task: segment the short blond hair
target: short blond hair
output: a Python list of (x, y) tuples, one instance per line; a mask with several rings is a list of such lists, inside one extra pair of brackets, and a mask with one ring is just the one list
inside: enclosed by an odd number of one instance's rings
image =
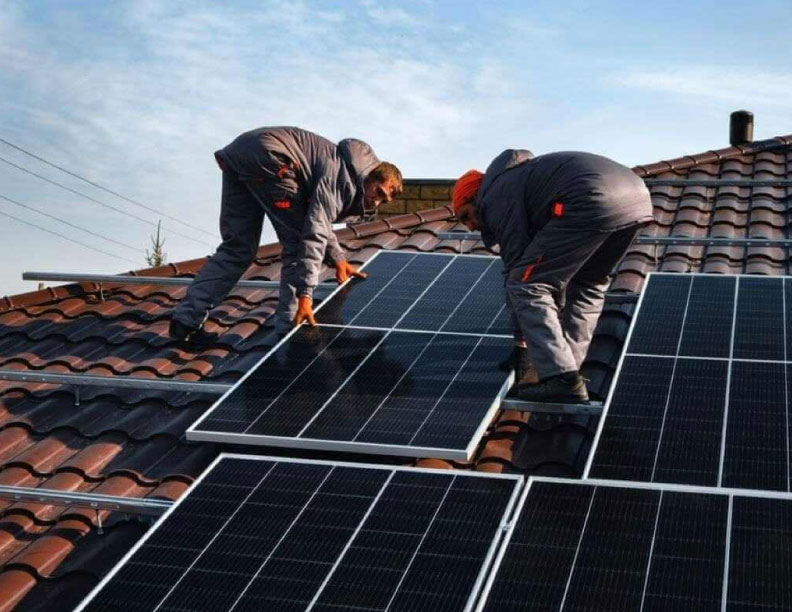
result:
[(372, 180), (381, 183), (390, 183), (394, 188), (394, 196), (400, 195), (403, 190), (403, 180), (401, 172), (394, 164), (387, 162), (381, 162), (373, 169), (372, 169), (366, 178), (366, 181)]

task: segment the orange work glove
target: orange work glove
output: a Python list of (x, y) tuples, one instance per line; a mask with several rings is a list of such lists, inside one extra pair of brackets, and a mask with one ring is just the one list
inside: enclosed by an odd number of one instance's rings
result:
[(298, 308), (293, 320), (293, 325), (296, 326), (300, 325), (303, 321), (307, 321), (312, 327), (317, 325), (316, 324), (312, 308), (312, 297), (304, 295), (298, 298)]
[(367, 278), (367, 273), (360, 271), (345, 260), (340, 260), (335, 263), (335, 275), (338, 284), (341, 284), (347, 280), (351, 276), (363, 279)]

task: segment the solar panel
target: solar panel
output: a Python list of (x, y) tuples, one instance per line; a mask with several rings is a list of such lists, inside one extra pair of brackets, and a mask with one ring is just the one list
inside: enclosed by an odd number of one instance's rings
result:
[(792, 563), (792, 498), (786, 493), (746, 496), (734, 490), (604, 482), (533, 478), (523, 493), (512, 526), (500, 550), (477, 610), (494, 611), (571, 610), (641, 612), (685, 610), (704, 612), (792, 609), (792, 590), (789, 580)]
[(387, 329), (391, 328), (511, 336), (512, 330), (505, 304), (503, 269), (499, 258), (473, 255), (451, 255), (428, 253), (410, 253), (381, 251), (364, 266), (370, 276), (365, 280), (354, 280), (335, 293), (317, 309), (316, 317), (319, 324), (346, 325)]
[(496, 364), (510, 352), (511, 340), (495, 337), (328, 327), (302, 328), (276, 349), (187, 431), (187, 439), (408, 456), (468, 459), (510, 385), (513, 376), (498, 370)]
[(318, 328), (301, 327), (291, 333), (187, 431), (187, 438), (193, 440), (407, 456), (469, 460), (514, 376), (496, 368), (512, 349), (512, 337), (489, 333), (500, 328), (504, 315), (503, 282), (499, 260), (491, 257), (381, 252), (366, 265), (369, 279), (345, 285), (317, 308)]
[(522, 477), (237, 455), (221, 455), (179, 501), (158, 521), (84, 601), (77, 610), (122, 612), (136, 610), (236, 612), (270, 610), (469, 610), (480, 588), (500, 540), (501, 526), (514, 507)]
[(790, 409), (792, 366), (787, 348), (792, 320), (787, 302), (792, 282), (789, 278), (762, 278), (742, 276), (651, 274), (635, 315), (627, 343), (585, 473), (585, 477), (790, 491)]

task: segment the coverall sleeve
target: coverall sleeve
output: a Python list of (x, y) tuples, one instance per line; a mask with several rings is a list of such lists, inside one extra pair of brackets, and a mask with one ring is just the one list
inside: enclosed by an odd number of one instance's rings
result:
[(346, 258), (345, 252), (339, 243), (335, 232), (331, 230), (327, 242), (326, 253), (329, 258), (334, 264), (341, 260), (345, 260)]
[(338, 244), (333, 232), (332, 223), (341, 212), (342, 208), (340, 198), (327, 177), (323, 177), (318, 183), (311, 199), (303, 225), (298, 253), (297, 295), (313, 296), (313, 289), (317, 286), (324, 255), (329, 245)]

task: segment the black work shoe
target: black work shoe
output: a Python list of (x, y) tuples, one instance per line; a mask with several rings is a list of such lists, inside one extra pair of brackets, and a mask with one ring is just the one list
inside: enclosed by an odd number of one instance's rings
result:
[(169, 327), (169, 335), (176, 340), (180, 341), (193, 348), (203, 348), (213, 346), (219, 338), (218, 334), (207, 332), (201, 327), (197, 328), (190, 328), (179, 321), (175, 319), (171, 319)]
[(516, 389), (518, 398), (525, 401), (548, 403), (581, 404), (588, 403), (589, 399), (585, 383), (578, 372), (569, 372), (550, 377), (537, 383), (529, 384), (518, 384)]

